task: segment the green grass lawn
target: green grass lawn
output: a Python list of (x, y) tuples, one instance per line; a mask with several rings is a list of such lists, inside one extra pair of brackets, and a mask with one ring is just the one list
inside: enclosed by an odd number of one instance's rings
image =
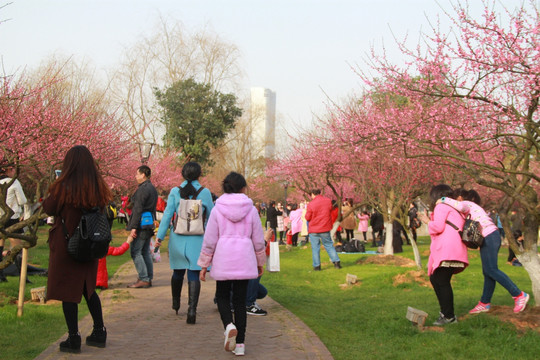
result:
[[(335, 270), (325, 251), (321, 250), (322, 272), (312, 272), (311, 250), (309, 246), (304, 249), (296, 248), (289, 252), (281, 252), (281, 271), (277, 273), (265, 273), (261, 281), (268, 288), (270, 296), (295, 314), (317, 334), (337, 360), (354, 359), (426, 359), (430, 358), (457, 359), (507, 359), (511, 358), (536, 359), (540, 356), (540, 334), (534, 331), (520, 332), (511, 324), (500, 321), (492, 315), (484, 314), (466, 317), (457, 324), (446, 325), (444, 332), (420, 331), (405, 318), (408, 306), (426, 311), (429, 315), (426, 326), (437, 319), (439, 310), (438, 303), (433, 289), (414, 282), (393, 286), (393, 277), (417, 269), (385, 265), (357, 264), (358, 260), (374, 255), (352, 254), (340, 254), (343, 269)], [(456, 315), (462, 317), (479, 301), (483, 282), (479, 252), (470, 250), (470, 266), (463, 272), (455, 276), (453, 282)], [(506, 265), (507, 248), (502, 248), (499, 257), (500, 266), (525, 292), (530, 292), (531, 285), (527, 272), (522, 268)], [(492, 304), (513, 306), (513, 300), (503, 287), (497, 285)], [(420, 238), (420, 247), (424, 269), (427, 263), (428, 238)], [(358, 275), (359, 285), (342, 288), (347, 273)], [(413, 259), (411, 246), (404, 246), (404, 253), (398, 255)], [(530, 305), (535, 305), (531, 298)], [(424, 273), (423, 278), (429, 281)]]
[[(439, 309), (433, 290), (416, 282), (393, 285), (394, 277), (417, 269), (385, 265), (357, 264), (357, 261), (374, 255), (352, 254), (340, 254), (343, 270), (334, 269), (325, 252), (321, 249), (322, 272), (312, 272), (310, 246), (281, 253), (281, 271), (277, 273), (265, 273), (261, 281), (268, 288), (270, 296), (294, 313), (318, 335), (336, 359), (425, 359), (432, 358), (455, 359), (537, 359), (540, 353), (540, 334), (534, 331), (520, 332), (511, 324), (500, 321), (493, 315), (481, 314), (460, 319), (459, 323), (446, 326), (444, 332), (418, 331), (405, 317), (408, 305), (429, 312), (428, 325), (437, 318)], [(67, 331), (60, 304), (43, 306), (26, 303), (23, 317), (17, 318), (17, 305), (18, 278), (9, 277), (9, 282), (0, 284), (0, 359), (33, 359)], [(483, 279), (478, 251), (470, 251), (470, 267), (454, 277), (455, 306), (457, 315), (461, 317), (476, 304), (481, 293)], [(507, 248), (502, 248), (499, 257), (500, 267), (524, 290), (529, 292), (531, 285), (528, 275), (523, 268), (506, 265)], [(48, 265), (47, 226), (40, 229), (38, 245), (29, 251), (30, 263), (44, 267)], [(492, 304), (512, 306), (514, 301), (502, 287), (497, 285)], [(128, 252), (123, 255), (107, 259), (110, 277), (121, 264), (131, 260)], [(30, 299), (30, 289), (46, 285), (46, 277), (31, 276), (32, 284), (26, 287), (26, 300)], [(113, 246), (119, 246), (127, 236), (121, 225), (115, 223)], [(429, 239), (424, 237), (418, 241), (425, 269)], [(342, 288), (347, 273), (358, 275), (359, 285)], [(404, 246), (405, 253), (398, 255), (413, 259), (411, 246)], [(80, 318), (88, 314), (86, 306), (79, 306)]]

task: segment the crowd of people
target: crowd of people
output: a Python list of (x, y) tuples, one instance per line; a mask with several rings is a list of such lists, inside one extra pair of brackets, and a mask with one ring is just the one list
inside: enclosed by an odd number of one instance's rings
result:
[[(150, 242), (155, 232), (155, 248), (159, 249), (165, 236), (169, 232), (169, 263), (172, 271), (171, 282), (172, 308), (178, 315), (184, 278), (187, 272), (188, 288), (187, 324), (195, 324), (201, 281), (205, 281), (208, 271), (216, 281), (216, 301), (225, 332), (224, 349), (244, 356), (247, 315), (264, 315), (268, 314), (255, 301), (267, 295), (267, 290), (260, 282), (266, 260), (266, 244), (274, 234), (272, 228), (264, 232), (258, 213), (251, 199), (245, 195), (247, 184), (242, 175), (232, 172), (223, 180), (223, 195), (216, 199), (211, 192), (200, 184), (201, 166), (195, 162), (187, 162), (181, 171), (184, 181), (181, 185), (170, 190), (165, 206), (158, 210), (159, 195), (151, 181), (151, 169), (145, 165), (139, 166), (134, 173), (138, 186), (132, 196), (123, 198), (122, 211), (129, 235), (125, 243), (118, 247), (109, 247), (108, 255), (119, 255), (130, 249), (133, 262), (138, 275), (137, 280), (127, 287), (134, 289), (146, 289), (152, 287), (153, 273), (153, 262), (150, 250)], [(50, 268), (47, 289), (47, 298), (61, 300), (69, 337), (60, 343), (60, 351), (74, 353), (81, 352), (81, 336), (78, 330), (78, 305), (84, 296), (93, 320), (93, 332), (85, 338), (87, 346), (106, 347), (107, 331), (104, 324), (100, 300), (95, 288), (108, 288), (106, 264), (106, 257), (87, 262), (76, 262), (67, 252), (66, 240), (60, 224), (65, 224), (69, 234), (73, 232), (82, 214), (83, 209), (109, 206), (113, 196), (98, 171), (91, 153), (83, 146), (74, 146), (66, 155), (60, 176), (53, 182), (43, 203), (44, 212), (54, 217), (49, 237), (50, 253)], [(174, 224), (179, 215), (179, 204), (184, 199), (201, 199), (205, 230), (200, 234), (180, 234), (175, 232)], [(155, 222), (152, 226), (141, 225), (145, 213), (150, 213)], [(156, 232), (158, 212), (162, 212), (161, 219), (162, 226)]]
[[(322, 195), (320, 189), (311, 189), (309, 202), (283, 204), (274, 201), (258, 206), (246, 195), (247, 183), (243, 176), (235, 172), (229, 173), (222, 182), (223, 195), (216, 197), (198, 181), (203, 169), (197, 162), (187, 162), (182, 169), (183, 183), (169, 190), (166, 202), (151, 182), (151, 169), (145, 165), (137, 167), (134, 177), (138, 185), (132, 196), (123, 196), (119, 215), (129, 233), (126, 242), (119, 247), (109, 247), (108, 255), (121, 255), (129, 249), (137, 274), (137, 280), (127, 287), (134, 289), (152, 288), (153, 261), (150, 249), (152, 238), (155, 234), (154, 248), (158, 249), (169, 233), (168, 249), (171, 278), (172, 309), (178, 314), (184, 279), (187, 273), (188, 301), (186, 323), (195, 325), (201, 285), (209, 272), (216, 283), (215, 299), (224, 328), (224, 349), (239, 355), (245, 355), (247, 315), (267, 315), (255, 300), (266, 297), (267, 291), (261, 282), (268, 254), (268, 242), (275, 241), (290, 247), (311, 243), (313, 271), (321, 271), (320, 247), (324, 247), (335, 269), (342, 269), (341, 262), (333, 241), (352, 242), (355, 230), (361, 233), (366, 244), (368, 228), (372, 227), (372, 247), (381, 247), (384, 241), (384, 220), (380, 211), (363, 209), (356, 213), (352, 199), (345, 199), (340, 213), (336, 202)], [(42, 203), (44, 211), (54, 219), (49, 234), (50, 260), (47, 289), (47, 298), (61, 301), (69, 337), (60, 343), (60, 351), (78, 353), (81, 348), (81, 337), (78, 327), (78, 305), (84, 296), (93, 321), (93, 331), (85, 338), (88, 346), (106, 347), (107, 333), (96, 287), (105, 289), (109, 285), (105, 258), (87, 262), (79, 262), (68, 256), (65, 229), (70, 233), (75, 229), (85, 209), (110, 206), (113, 195), (98, 170), (91, 153), (85, 146), (77, 145), (67, 152), (61, 169)], [(478, 303), (469, 313), (474, 314), (489, 311), (496, 283), (501, 284), (515, 300), (514, 313), (524, 311), (529, 298), (497, 265), (497, 257), (501, 244), (502, 226), (496, 214), (488, 214), (481, 206), (480, 196), (475, 190), (454, 189), (442, 184), (432, 187), (430, 194), (432, 213), (420, 212), (413, 202), (407, 212), (412, 240), (417, 240), (417, 230), (424, 222), (431, 238), (428, 274), (440, 307), (440, 316), (434, 324), (438, 326), (457, 322), (451, 278), (468, 267), (468, 254), (459, 232), (463, 227), (467, 216), (481, 224), (484, 242), (480, 250), (485, 285)], [(201, 233), (178, 232), (176, 226), (182, 201), (199, 200), (205, 228)], [(7, 200), (14, 213), (8, 227), (20, 220), (26, 199), (16, 179), (9, 188)], [(402, 244), (411, 244), (405, 229), (399, 222), (393, 221), (393, 252), (402, 252)], [(151, 225), (142, 225), (142, 219), (148, 212), (154, 221)], [(9, 181), (13, 175), (3, 173), (0, 182)], [(514, 235), (518, 240), (522, 239), (521, 229), (515, 229)], [(510, 253), (508, 263), (516, 263), (515, 254)], [(261, 216), (266, 216), (266, 232), (261, 223)]]
[[(383, 215), (375, 209), (368, 210), (365, 206), (358, 211), (353, 206), (353, 199), (349, 198), (344, 200), (340, 209), (336, 200), (331, 200), (330, 219), (331, 228), (330, 234), (335, 246), (341, 246), (353, 240), (361, 240), (368, 244), (368, 233), (371, 226), (371, 247), (376, 247), (380, 250), (385, 240), (385, 227)], [(311, 240), (309, 225), (313, 226), (306, 217), (309, 204), (306, 200), (300, 204), (292, 203), (286, 203), (285, 209), (282, 204), (271, 199), (264, 211), (262, 205), (257, 205), (260, 217), (266, 216), (266, 227), (273, 230), (280, 245), (287, 245), (287, 248), (294, 247), (299, 245), (303, 246)], [(402, 244), (410, 244), (408, 233), (399, 221), (393, 221), (393, 247), (395, 253), (402, 252)], [(417, 237), (416, 231), (421, 225), (417, 215), (417, 208), (415, 204), (411, 204), (411, 209), (409, 213), (409, 227), (415, 241)], [(355, 239), (355, 232), (361, 234), (362, 239)], [(298, 240), (299, 237), (303, 239), (299, 244)]]
[[(408, 212), (409, 227), (413, 240), (417, 241), (417, 231), (424, 222), (427, 226), (431, 240), (430, 255), (428, 263), (428, 274), (440, 306), (440, 315), (433, 325), (440, 326), (458, 321), (454, 311), (454, 302), (451, 281), (453, 275), (464, 271), (468, 264), (467, 248), (461, 240), (461, 234), (467, 217), (480, 223), (484, 240), (480, 250), (484, 280), (484, 287), (478, 304), (469, 311), (470, 315), (490, 311), (492, 296), (497, 282), (503, 286), (514, 299), (514, 312), (519, 313), (525, 309), (530, 296), (519, 288), (498, 266), (498, 254), (504, 234), (500, 220), (496, 212), (487, 213), (481, 206), (480, 195), (474, 190), (457, 189), (453, 190), (447, 185), (442, 184), (433, 187), (430, 193), (432, 213), (428, 215), (427, 210), (420, 213), (416, 204), (411, 202)], [(338, 207), (336, 202), (322, 196), (319, 189), (311, 191), (312, 200), (305, 207), (305, 211), (298, 217), (306, 223), (312, 250), (313, 270), (321, 271), (320, 258), (320, 245), (324, 246), (331, 261), (337, 269), (342, 267), (330, 233), (334, 232), (336, 241), (347, 242), (353, 239), (356, 221), (358, 217), (358, 231), (362, 233), (366, 243), (369, 224), (372, 228), (372, 246), (382, 246), (384, 239), (384, 220), (382, 214), (375, 210), (370, 214), (365, 208), (355, 216), (352, 199), (346, 199), (341, 209), (343, 214), (341, 223), (338, 219)], [(407, 232), (401, 223), (395, 220), (392, 223), (394, 253), (402, 252), (402, 245), (410, 242)], [(282, 212), (280, 204), (273, 212), (274, 201), (271, 200), (268, 214), (289, 217), (296, 220), (295, 212)], [(516, 267), (520, 265), (513, 252), (509, 246), (508, 262)], [(514, 229), (514, 236), (520, 242), (523, 238), (520, 229)], [(268, 221), (268, 226), (274, 229), (277, 221)], [(342, 239), (340, 226), (346, 231), (345, 239)], [(290, 226), (292, 233), (299, 232), (298, 227)], [(511, 220), (518, 226), (520, 221), (517, 217)]]

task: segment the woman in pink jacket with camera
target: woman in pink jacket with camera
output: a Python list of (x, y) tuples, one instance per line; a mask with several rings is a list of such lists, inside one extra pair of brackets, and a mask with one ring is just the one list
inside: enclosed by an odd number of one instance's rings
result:
[(428, 274), (440, 305), (440, 316), (433, 324), (437, 326), (458, 322), (454, 312), (454, 299), (451, 279), (453, 275), (463, 271), (468, 265), (468, 260), (467, 249), (461, 240), (460, 233), (446, 222), (449, 221), (460, 229), (463, 229), (464, 219), (458, 211), (447, 205), (438, 203), (442, 198), (453, 196), (453, 192), (449, 185), (441, 184), (433, 187), (430, 192), (430, 196), (432, 204), (433, 212), (430, 220), (426, 213), (419, 213), (418, 216), (421, 221), (428, 225), (428, 230), (431, 238), (430, 253), (428, 264)]
[[(237, 355), (244, 355), (245, 349), (244, 343), (247, 318), (246, 311), (246, 300), (248, 280), (255, 279), (263, 274), (263, 266), (266, 261), (265, 242), (272, 234), (271, 230), (264, 234), (260, 219), (252, 200), (245, 195), (247, 184), (245, 178), (240, 174), (232, 172), (223, 180), (223, 188), (224, 194), (218, 198), (208, 220), (198, 264), (202, 269), (200, 273), (200, 279), (205, 282), (207, 269), (211, 265), (211, 275), (216, 281), (216, 300), (225, 331), (225, 338), (224, 347), (226, 351), (232, 351)], [(234, 311), (234, 320), (230, 302), (231, 291)]]

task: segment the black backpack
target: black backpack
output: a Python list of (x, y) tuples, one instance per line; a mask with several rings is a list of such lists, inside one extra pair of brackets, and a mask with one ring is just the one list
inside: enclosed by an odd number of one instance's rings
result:
[(73, 234), (69, 236), (65, 224), (64, 219), (61, 219), (64, 232), (67, 243), (67, 252), (77, 261), (82, 262), (86, 262), (102, 258), (107, 255), (110, 243), (112, 239), (111, 231), (108, 222), (107, 216), (103, 210), (98, 207), (95, 207), (89, 210), (82, 209), (82, 215), (78, 225)]
[[(466, 217), (460, 212), (454, 208), (461, 216), (465, 221), (463, 228), (463, 230), (461, 230), (454, 224), (448, 220), (446, 220), (446, 223), (456, 230), (457, 230), (460, 235), (462, 241), (468, 248), (475, 249), (480, 248), (483, 244), (484, 238), (482, 235), (482, 230), (481, 226), (479, 222), (471, 219), (470, 215)], [(453, 208), (451, 205), (445, 204), (449, 206)]]
[(365, 246), (361, 240), (352, 238), (354, 239), (351, 239), (351, 243), (353, 243), (356, 250), (356, 252), (365, 252)]
[(343, 251), (349, 253), (353, 253), (358, 252), (358, 250), (355, 245), (356, 244), (352, 241), (348, 241), (350, 242), (346, 242), (343, 246)]

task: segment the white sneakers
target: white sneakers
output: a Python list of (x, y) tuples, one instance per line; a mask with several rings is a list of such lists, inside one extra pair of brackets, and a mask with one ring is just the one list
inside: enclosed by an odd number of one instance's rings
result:
[(236, 337), (238, 333), (237, 329), (233, 323), (229, 323), (226, 328), (224, 335), (225, 335), (224, 348), (227, 351), (231, 351), (237, 356), (241, 356), (245, 355), (245, 344), (236, 344)]
[(224, 349), (227, 351), (231, 351), (235, 350), (236, 346), (236, 337), (238, 333), (237, 329), (233, 323), (229, 323), (226, 328), (225, 331), (224, 336), (225, 334)]
[(236, 344), (236, 348), (232, 351), (236, 356), (241, 356), (245, 355), (245, 345), (243, 344)]

